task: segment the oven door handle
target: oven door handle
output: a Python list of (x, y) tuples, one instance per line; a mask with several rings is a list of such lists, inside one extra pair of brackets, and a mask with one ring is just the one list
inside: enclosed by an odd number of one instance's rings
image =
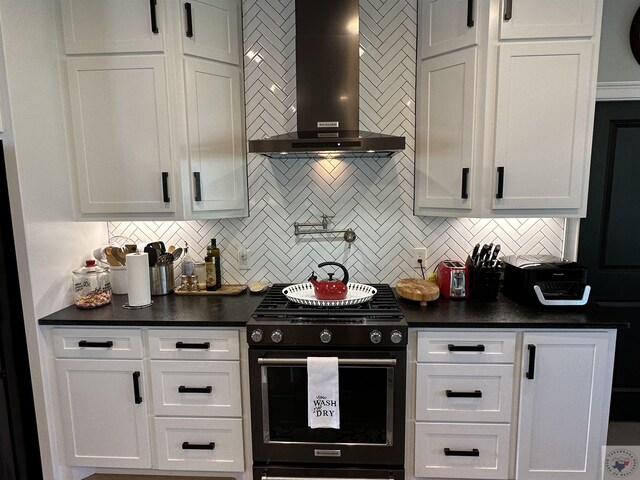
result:
[[(371, 359), (343, 358), (338, 360), (338, 365), (353, 366), (394, 366), (398, 363), (396, 359)], [(305, 358), (258, 358), (258, 365), (307, 365), (307, 359)], [(268, 477), (272, 479), (277, 477)], [(352, 479), (356, 480), (360, 479)]]
[[(384, 480), (386, 479), (355, 478), (351, 478), (329, 477), (286, 477), (274, 476), (270, 476), (266, 475), (262, 475), (261, 480)], [(392, 476), (387, 480), (394, 480)]]

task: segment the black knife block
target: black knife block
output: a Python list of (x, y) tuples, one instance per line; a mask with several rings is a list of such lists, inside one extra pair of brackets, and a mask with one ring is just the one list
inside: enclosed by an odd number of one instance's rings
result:
[(497, 299), (499, 290), (501, 269), (494, 270), (478, 268), (475, 268), (469, 256), (466, 262), (468, 273), (468, 284), (469, 300), (474, 301), (493, 301)]

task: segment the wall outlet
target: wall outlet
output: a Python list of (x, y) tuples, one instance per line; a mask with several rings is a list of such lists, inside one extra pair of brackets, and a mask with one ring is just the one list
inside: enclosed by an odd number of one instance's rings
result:
[(413, 268), (420, 268), (421, 266), (419, 260), (422, 262), (422, 267), (426, 269), (427, 251), (426, 247), (419, 247), (417, 248), (413, 248)]
[(243, 246), (238, 247), (238, 264), (240, 270), (247, 270), (251, 268), (250, 254), (250, 250)]

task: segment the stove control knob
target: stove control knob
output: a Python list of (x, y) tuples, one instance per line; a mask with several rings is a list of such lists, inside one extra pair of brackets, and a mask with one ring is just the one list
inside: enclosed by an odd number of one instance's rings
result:
[(328, 329), (324, 329), (320, 334), (320, 339), (323, 343), (327, 343), (331, 341), (332, 337), (332, 333)]
[(378, 330), (374, 330), (370, 332), (370, 339), (372, 343), (377, 344), (381, 342), (382, 338), (382, 334)]
[(257, 343), (263, 340), (263, 333), (261, 329), (256, 329), (252, 331), (251, 335), (251, 339), (252, 341)]
[(283, 334), (281, 330), (277, 329), (273, 331), (271, 335), (271, 340), (275, 343), (279, 343), (281, 342), (283, 338)]
[(403, 336), (401, 332), (397, 330), (393, 330), (391, 333), (390, 338), (392, 342), (392, 343), (397, 344), (401, 342), (403, 338)]

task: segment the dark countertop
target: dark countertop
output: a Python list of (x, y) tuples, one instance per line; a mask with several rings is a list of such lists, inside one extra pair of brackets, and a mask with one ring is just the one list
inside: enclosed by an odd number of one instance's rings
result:
[(125, 309), (121, 306), (129, 300), (127, 295), (114, 295), (111, 303), (99, 308), (88, 310), (81, 310), (73, 305), (52, 314), (39, 320), (39, 325), (126, 326), (157, 326), (202, 327), (220, 326), (227, 327), (240, 327), (245, 325), (262, 299), (264, 294), (252, 294), (247, 291), (237, 296), (182, 296), (176, 295), (152, 296), (153, 305), (148, 308), (133, 310)]
[[(521, 305), (500, 294), (497, 301), (489, 302), (477, 302), (440, 299), (422, 308), (418, 303), (399, 298), (399, 303), (410, 327), (455, 328), (629, 328), (631, 321), (640, 321), (640, 308), (603, 308), (595, 305), (584, 307), (538, 307)], [(169, 295), (152, 297), (154, 304), (148, 308), (137, 310), (126, 310), (121, 307), (128, 299), (127, 295), (114, 295), (111, 304), (91, 310), (83, 310), (70, 306), (39, 320), (39, 325), (96, 326), (162, 326), (185, 327), (240, 327), (245, 325), (265, 294), (243, 293), (237, 296), (185, 296)]]

